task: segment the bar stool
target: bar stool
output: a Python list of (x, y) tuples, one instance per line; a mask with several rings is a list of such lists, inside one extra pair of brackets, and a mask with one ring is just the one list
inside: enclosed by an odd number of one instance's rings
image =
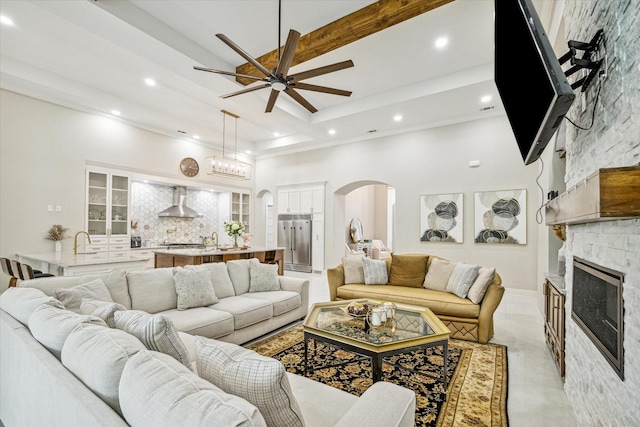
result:
[(54, 277), (54, 275), (49, 273), (44, 273), (38, 270), (33, 270), (33, 269), (30, 265), (22, 263), (20, 263), (20, 266), (23, 279), (25, 280), (44, 277)]
[(11, 267), (11, 263), (9, 259), (7, 258), (0, 258), (0, 262), (3, 273), (7, 274), (7, 275), (11, 276), (9, 283), (9, 287), (15, 287), (17, 283), (18, 279), (17, 272), (15, 276)]

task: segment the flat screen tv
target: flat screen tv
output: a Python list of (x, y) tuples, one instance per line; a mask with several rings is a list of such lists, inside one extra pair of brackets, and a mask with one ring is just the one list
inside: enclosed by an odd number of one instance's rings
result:
[(495, 0), (494, 28), (495, 82), (513, 132), (525, 165), (529, 165), (538, 159), (554, 134), (574, 101), (575, 95), (564, 73), (530, 0)]

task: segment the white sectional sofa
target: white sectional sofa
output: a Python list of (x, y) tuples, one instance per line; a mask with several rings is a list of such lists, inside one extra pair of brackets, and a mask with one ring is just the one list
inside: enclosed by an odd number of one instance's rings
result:
[[(290, 418), (286, 425), (327, 426), (410, 426), (414, 425), (415, 393), (391, 383), (377, 382), (360, 397), (285, 371), (281, 363), (237, 345), (305, 316), (308, 305), (308, 280), (276, 276), (278, 289), (252, 273), (250, 260), (240, 262), (187, 268), (178, 267), (126, 273), (113, 272), (95, 276), (46, 278), (22, 282), (21, 287), (7, 289), (0, 298), (0, 419), (6, 427), (34, 425), (63, 426), (239, 426), (282, 425), (282, 419)], [(207, 304), (200, 291), (210, 284), (218, 302)], [(185, 295), (185, 277), (194, 280)], [(92, 304), (98, 308), (91, 314), (83, 314)], [(106, 296), (95, 298), (104, 287)]]

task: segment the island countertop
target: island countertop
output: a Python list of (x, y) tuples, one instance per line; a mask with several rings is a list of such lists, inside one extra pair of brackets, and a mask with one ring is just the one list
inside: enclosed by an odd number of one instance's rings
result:
[(138, 255), (134, 252), (110, 254), (107, 252), (103, 252), (79, 254), (60, 252), (45, 252), (43, 253), (18, 253), (16, 254), (20, 262), (26, 263), (39, 270), (56, 275), (70, 276), (91, 274), (116, 269), (122, 269), (127, 271), (142, 270), (151, 257)]
[(237, 248), (229, 247), (220, 247), (216, 250), (214, 247), (202, 248), (189, 248), (183, 249), (179, 248), (173, 248), (153, 249), (154, 252), (158, 253), (175, 255), (188, 256), (213, 255), (242, 254), (251, 254), (261, 252), (284, 250), (287, 248), (283, 247), (241, 247)]
[(234, 248), (220, 248), (216, 249), (212, 247), (210, 248), (176, 248), (154, 249), (154, 264), (155, 268), (177, 267), (188, 265), (197, 265), (216, 262), (225, 262), (240, 259), (246, 259), (255, 258), (264, 263), (274, 263), (278, 265), (278, 274), (282, 275), (284, 268), (284, 252), (286, 248), (282, 247), (256, 247)]

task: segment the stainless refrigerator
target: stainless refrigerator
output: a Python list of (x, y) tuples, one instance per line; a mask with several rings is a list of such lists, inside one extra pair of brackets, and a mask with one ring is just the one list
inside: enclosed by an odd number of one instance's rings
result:
[(312, 215), (308, 214), (280, 214), (278, 217), (278, 247), (284, 247), (284, 269), (293, 271), (312, 272), (311, 252), (312, 248)]

